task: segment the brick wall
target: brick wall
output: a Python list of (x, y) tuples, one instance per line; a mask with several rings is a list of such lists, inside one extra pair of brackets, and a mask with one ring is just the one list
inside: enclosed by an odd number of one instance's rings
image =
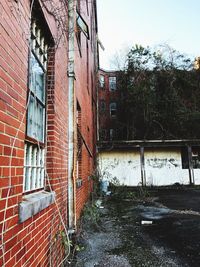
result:
[[(49, 191), (53, 190), (56, 194), (56, 203), (50, 205), (33, 216), (19, 224), (19, 205), (26, 196), (23, 191), (24, 144), (26, 137), (26, 116), (28, 88), (28, 69), (30, 26), (30, 1), (25, 0), (22, 5), (21, 1), (9, 1), (3, 0), (0, 4), (0, 34), (1, 38), (0, 47), (0, 241), (3, 246), (0, 250), (0, 266), (39, 266), (59, 266), (64, 254), (63, 238), (65, 239), (63, 222), (67, 226), (67, 187), (68, 145), (67, 141), (68, 131), (68, 106), (67, 49), (67, 33), (63, 32), (67, 24), (67, 15), (65, 7), (62, 7), (63, 1), (55, 0), (50, 3), (46, 0), (46, 6), (43, 6), (44, 21), (50, 33), (54, 38), (55, 46), (50, 52), (48, 67), (47, 94), (47, 124), (46, 147), (46, 166), (47, 174), (45, 190)], [(83, 143), (82, 150), (82, 184), (76, 191), (76, 213), (78, 219), (85, 202), (88, 198), (92, 185), (88, 177), (93, 172), (94, 160), (88, 152), (88, 148), (94, 153), (95, 132), (94, 127), (95, 120), (92, 108), (93, 96), (95, 89), (95, 71), (94, 67), (95, 51), (88, 40), (88, 56), (86, 46), (86, 39), (82, 35), (82, 57), (75, 47), (76, 80), (75, 84), (76, 96), (75, 102), (79, 101), (83, 115), (81, 122), (81, 131), (87, 147)], [(87, 12), (86, 1), (81, 1), (82, 7), (82, 13), (89, 26), (91, 25), (92, 5), (90, 0)], [(56, 18), (47, 11), (52, 9), (52, 5), (57, 7)], [(58, 29), (56, 22), (62, 16), (62, 22)], [(92, 43), (97, 39), (94, 31)], [(62, 216), (61, 220), (59, 211)]]
[(92, 189), (92, 181), (90, 178), (94, 171), (95, 165), (95, 153), (94, 144), (96, 147), (96, 84), (97, 68), (96, 64), (97, 50), (97, 37), (95, 17), (96, 13), (94, 2), (88, 1), (80, 1), (80, 14), (83, 18), (87, 25), (89, 29), (89, 41), (87, 38), (82, 32), (81, 37), (81, 47), (79, 47), (77, 41), (75, 41), (75, 48), (76, 52), (75, 63), (75, 72), (76, 78), (75, 85), (76, 99), (80, 105), (81, 113), (81, 134), (83, 139), (82, 144), (81, 177), (76, 176), (76, 178), (81, 178), (81, 185), (77, 187), (76, 194), (76, 211), (77, 219), (80, 217), (81, 211), (85, 202), (87, 201), (89, 196)]
[[(111, 91), (109, 87), (109, 77), (117, 77), (117, 72), (115, 71), (105, 71), (100, 69), (98, 75), (99, 79), (98, 84), (98, 112), (99, 132), (99, 136), (100, 140), (110, 140), (110, 129), (114, 129), (115, 131), (119, 129), (118, 121), (117, 120), (117, 116), (115, 117), (111, 117), (110, 114), (110, 103), (112, 102), (116, 102), (117, 104), (119, 97), (119, 91), (116, 84), (116, 89), (115, 91)], [(104, 77), (104, 85), (102, 88), (100, 85), (100, 76)], [(105, 101), (105, 111), (101, 110), (101, 101)], [(102, 136), (102, 131), (103, 129), (105, 133), (103, 135), (105, 136)]]

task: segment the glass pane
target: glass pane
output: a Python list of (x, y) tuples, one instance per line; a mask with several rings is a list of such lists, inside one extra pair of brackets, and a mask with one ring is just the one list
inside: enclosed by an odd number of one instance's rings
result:
[(100, 75), (100, 86), (103, 87), (104, 87), (104, 76), (102, 75)]
[(44, 124), (45, 126), (44, 119), (44, 108), (40, 105), (38, 103), (37, 114), (36, 123), (37, 135), (37, 139), (43, 142), (44, 138)]
[(30, 74), (30, 89), (36, 96), (41, 102), (45, 103), (45, 75), (43, 70), (39, 64), (37, 60), (33, 54), (31, 54)]
[(116, 88), (116, 77), (109, 77), (109, 86), (111, 90), (115, 90)]
[(34, 130), (34, 117), (35, 111), (34, 98), (35, 97), (31, 96), (29, 102), (28, 109), (27, 124), (27, 135), (34, 138), (36, 137), (36, 134)]
[(43, 142), (44, 140), (44, 130), (45, 126), (44, 119), (44, 110), (45, 110), (43, 106), (42, 107), (32, 95), (30, 98), (28, 109), (27, 124), (27, 135), (39, 141)]

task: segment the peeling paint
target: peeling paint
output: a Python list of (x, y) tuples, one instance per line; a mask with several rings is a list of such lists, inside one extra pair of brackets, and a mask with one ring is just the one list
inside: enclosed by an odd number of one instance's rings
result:
[(165, 158), (164, 159), (160, 158), (155, 158), (151, 159), (147, 159), (147, 165), (151, 166), (153, 168), (164, 168), (166, 166), (169, 168), (173, 166), (174, 167), (180, 167), (180, 165), (176, 159), (172, 158), (169, 159)]
[(130, 186), (137, 186), (140, 182), (141, 184), (140, 163), (140, 157), (139, 153), (133, 152), (101, 152), (99, 158), (99, 163), (101, 174), (103, 174), (104, 178), (110, 180), (110, 181), (115, 180), (119, 181), (120, 184), (123, 185), (122, 184)]
[[(181, 152), (179, 149), (170, 151), (170, 150), (163, 151), (154, 149), (154, 150), (147, 149), (149, 150), (144, 150), (144, 163), (143, 170), (145, 173), (145, 179), (144, 184), (151, 186), (151, 185), (158, 186), (171, 185), (176, 183), (183, 184), (189, 184), (189, 174), (188, 169), (182, 169)], [(112, 180), (119, 181), (119, 183), (129, 186), (136, 186), (141, 185), (142, 179), (140, 155), (140, 151), (122, 151), (120, 152), (111, 151), (107, 152), (101, 152), (99, 155), (99, 166), (100, 172), (103, 178), (112, 181)], [(195, 169), (194, 172), (195, 184), (200, 184), (200, 169)]]

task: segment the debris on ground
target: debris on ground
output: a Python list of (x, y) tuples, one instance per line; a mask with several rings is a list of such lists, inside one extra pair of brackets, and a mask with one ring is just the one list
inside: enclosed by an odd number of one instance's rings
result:
[[(84, 222), (83, 229), (77, 240), (79, 246), (85, 248), (77, 252), (76, 256), (70, 266), (77, 267), (128, 267), (133, 266), (138, 267), (142, 266), (147, 267), (198, 267), (200, 259), (200, 224), (199, 217), (200, 207), (200, 190), (187, 190), (156, 189), (151, 191), (151, 196), (137, 200), (136, 198), (128, 198), (123, 193), (123, 198), (117, 197), (104, 197), (103, 202), (97, 201), (95, 206), (97, 210), (92, 210), (91, 217), (93, 213), (99, 218), (98, 223), (98, 227), (94, 228), (91, 224), (93, 220), (89, 219)], [(136, 196), (134, 192), (128, 196)], [(105, 208), (101, 209), (102, 205)]]

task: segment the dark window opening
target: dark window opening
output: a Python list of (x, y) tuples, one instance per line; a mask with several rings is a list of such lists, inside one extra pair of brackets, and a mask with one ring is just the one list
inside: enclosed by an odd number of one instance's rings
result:
[(192, 148), (192, 160), (191, 158), (192, 162), (192, 165), (194, 169), (199, 169), (200, 167), (200, 149), (198, 148), (199, 149)]
[(116, 117), (117, 113), (117, 106), (116, 102), (111, 102), (110, 105), (110, 116), (112, 117)]

